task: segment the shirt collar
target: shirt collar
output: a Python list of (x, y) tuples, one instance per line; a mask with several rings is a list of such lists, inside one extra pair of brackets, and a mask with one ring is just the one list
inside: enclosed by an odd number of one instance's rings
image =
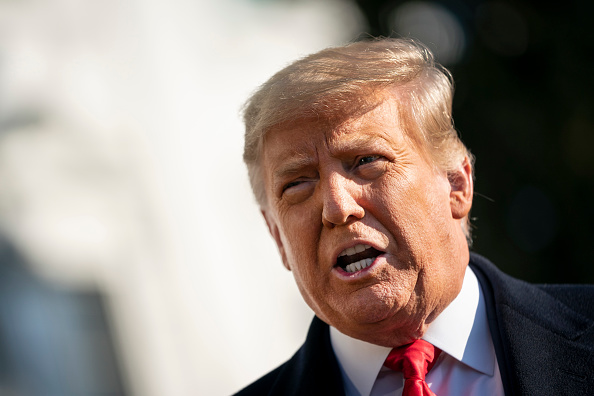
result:
[[(493, 376), (496, 362), (487, 320), (485, 302), (477, 279), (471, 269), (467, 266), (461, 291), (448, 307), (435, 319), (422, 338), (439, 348), (459, 361), (482, 373)], [(330, 326), (330, 334), (332, 346), (343, 372), (361, 395), (369, 395), (379, 372), (391, 348), (384, 347), (365, 342), (340, 333), (336, 328)]]

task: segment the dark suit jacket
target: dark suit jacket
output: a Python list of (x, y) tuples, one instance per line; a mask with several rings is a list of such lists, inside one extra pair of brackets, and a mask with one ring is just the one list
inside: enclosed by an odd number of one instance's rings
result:
[[(486, 259), (476, 254), (471, 254), (470, 265), (477, 277), (484, 292), (490, 328), (506, 395), (528, 395), (532, 396), (551, 395), (594, 395), (594, 286), (560, 285), (532, 285), (505, 275)], [(242, 396), (253, 395), (344, 395), (341, 374), (330, 341), (328, 326), (316, 317), (312, 323), (305, 343), (290, 360), (236, 394)]]

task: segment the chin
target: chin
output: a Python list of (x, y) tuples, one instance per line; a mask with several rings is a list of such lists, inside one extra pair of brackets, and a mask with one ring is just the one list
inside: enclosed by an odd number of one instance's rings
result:
[(418, 313), (411, 316), (410, 310), (399, 305), (395, 302), (387, 302), (380, 299), (363, 301), (359, 304), (350, 304), (348, 309), (334, 315), (328, 323), (343, 333), (355, 338), (371, 343), (390, 347), (402, 345), (422, 337), (427, 327), (425, 323), (425, 316)]
[(397, 347), (411, 342), (422, 337), (427, 327), (422, 320), (420, 322), (408, 317), (408, 322), (404, 322), (396, 319), (394, 316), (377, 322), (357, 323), (351, 323), (351, 325), (343, 328), (337, 327), (338, 330), (352, 337), (377, 345), (389, 347)]
[(354, 331), (361, 332), (375, 331), (380, 328), (388, 326), (391, 327), (391, 323), (395, 322), (394, 317), (396, 313), (393, 306), (388, 306), (380, 302), (373, 304), (368, 303), (361, 306), (355, 306), (335, 316), (335, 320), (331, 321), (331, 324), (340, 330), (341, 327)]
[(349, 317), (356, 322), (366, 324), (375, 324), (385, 322), (405, 311), (409, 311), (407, 306), (411, 300), (411, 292), (408, 290), (394, 290), (393, 285), (386, 286), (383, 282), (369, 287), (362, 289), (350, 299), (348, 307), (352, 309), (342, 311)]
[(349, 318), (351, 323), (357, 323), (363, 325), (363, 326), (380, 324), (384, 323), (388, 321), (395, 315), (394, 308), (392, 307), (381, 304), (374, 304), (372, 305), (368, 305), (352, 313)]

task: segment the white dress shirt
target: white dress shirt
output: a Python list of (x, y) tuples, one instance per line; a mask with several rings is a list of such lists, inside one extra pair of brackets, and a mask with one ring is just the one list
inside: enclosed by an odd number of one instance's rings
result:
[[(422, 338), (443, 351), (432, 369), (426, 376), (426, 382), (436, 395), (477, 395), (504, 396), (503, 387), (487, 319), (483, 294), (476, 277), (471, 269), (467, 267), (461, 291), (448, 307), (435, 319)], [(347, 396), (366, 396), (401, 395), (404, 382), (402, 374), (382, 366), (391, 349), (352, 338), (330, 327), (331, 342), (340, 367)]]

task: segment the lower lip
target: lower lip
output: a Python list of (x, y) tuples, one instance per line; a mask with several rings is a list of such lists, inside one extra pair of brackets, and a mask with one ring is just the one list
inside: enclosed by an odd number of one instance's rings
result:
[(361, 270), (351, 273), (346, 271), (339, 266), (333, 267), (336, 274), (345, 279), (357, 279), (363, 277), (368, 274), (370, 270), (376, 266), (384, 257), (384, 254), (383, 254), (376, 257), (374, 261), (367, 267)]

